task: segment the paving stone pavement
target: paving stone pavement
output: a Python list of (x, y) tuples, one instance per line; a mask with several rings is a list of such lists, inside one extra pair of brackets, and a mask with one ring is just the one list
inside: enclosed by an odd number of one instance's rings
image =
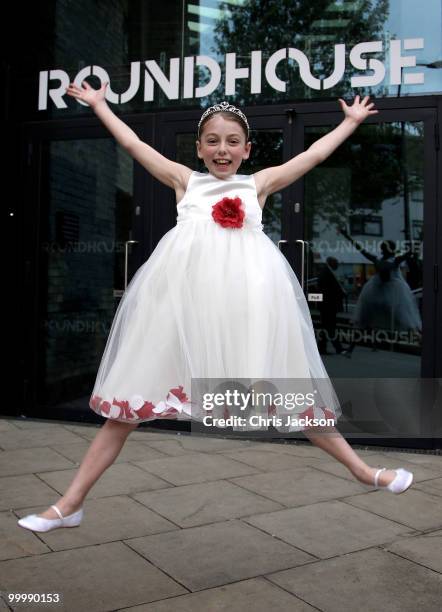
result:
[[(440, 612), (442, 597), (442, 455), (354, 447), (356, 451), (370, 466), (410, 469), (415, 477), (412, 487), (400, 496), (359, 483), (344, 466), (305, 439), (285, 443), (188, 434), (143, 427), (132, 432), (117, 459), (90, 491), (84, 505), (85, 513), (81, 526), (38, 534), (17, 526), (17, 519), (55, 503), (71, 481), (99, 426), (74, 423), (3, 418), (0, 422), (0, 610), (59, 610), (77, 612), (137, 611), (142, 612), (260, 612), (306, 611), (343, 612), (414, 611)], [(29, 595), (59, 594), (60, 602), (34, 603)]]

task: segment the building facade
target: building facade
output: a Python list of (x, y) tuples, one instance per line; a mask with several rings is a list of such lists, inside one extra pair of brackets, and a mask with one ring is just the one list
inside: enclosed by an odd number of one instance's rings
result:
[[(11, 326), (14, 380), (12, 400), (4, 412), (36, 417), (98, 420), (87, 405), (117, 304), (136, 269), (146, 260), (162, 236), (176, 223), (175, 195), (136, 164), (103, 127), (88, 106), (64, 94), (68, 83), (87, 80), (94, 88), (109, 80), (107, 99), (111, 109), (143, 139), (165, 155), (198, 170), (203, 170), (195, 150), (196, 124), (204, 108), (223, 99), (243, 108), (251, 125), (252, 154), (240, 171), (248, 173), (289, 160), (336, 126), (344, 117), (337, 100), (369, 95), (379, 111), (360, 126), (325, 162), (267, 201), (263, 213), (264, 230), (289, 261), (306, 293), (322, 358), (345, 408), (343, 431), (356, 440), (432, 449), (440, 443), (442, 422), (441, 187), (440, 121), (442, 110), (442, 3), (438, 0), (316, 0), (168, 0), (162, 4), (145, 0), (52, 0), (23, 11), (10, 6), (7, 22), (17, 27), (3, 64), (6, 87), (4, 110), (6, 142), (9, 146), (7, 182), (13, 195), (7, 202), (11, 284), (18, 287), (9, 303), (11, 322), (19, 314), (18, 326)], [(406, 288), (397, 293), (389, 276), (379, 288), (386, 240)]]

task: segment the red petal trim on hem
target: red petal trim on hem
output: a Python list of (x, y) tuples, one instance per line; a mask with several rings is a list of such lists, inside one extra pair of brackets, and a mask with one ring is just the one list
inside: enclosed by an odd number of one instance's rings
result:
[[(112, 403), (104, 400), (99, 395), (91, 396), (89, 403), (90, 408), (98, 414), (107, 418), (110, 418), (111, 407), (119, 407), (119, 414), (114, 414), (111, 418), (115, 420), (138, 421), (146, 421), (164, 418), (175, 418), (179, 414), (178, 410), (171, 406), (161, 413), (154, 413), (155, 404), (149, 401), (145, 401), (143, 405), (140, 409), (136, 410), (130, 407), (129, 400), (119, 400), (114, 397)], [(166, 404), (171, 398), (171, 394), (182, 403), (186, 403), (190, 401), (184, 390), (183, 384), (177, 387), (171, 388), (167, 394)]]

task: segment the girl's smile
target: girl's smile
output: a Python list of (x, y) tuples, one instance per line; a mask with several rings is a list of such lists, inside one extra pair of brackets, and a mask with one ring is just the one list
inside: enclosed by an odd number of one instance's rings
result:
[(245, 133), (237, 122), (225, 118), (219, 114), (215, 114), (206, 123), (203, 128), (200, 139), (196, 141), (198, 157), (203, 160), (208, 170), (214, 175), (219, 178), (224, 178), (236, 174), (243, 160), (248, 158), (250, 153), (251, 143), (246, 141)]

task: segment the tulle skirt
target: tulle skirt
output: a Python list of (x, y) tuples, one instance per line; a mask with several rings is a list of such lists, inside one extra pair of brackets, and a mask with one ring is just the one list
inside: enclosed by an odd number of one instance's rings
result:
[[(297, 278), (287, 260), (264, 232), (255, 228), (224, 228), (210, 220), (188, 219), (179, 223), (163, 236), (147, 261), (137, 270), (121, 299), (113, 321), (90, 400), (90, 407), (98, 414), (118, 421), (141, 422), (161, 418), (202, 421), (208, 415), (218, 418), (217, 426), (231, 426), (233, 430), (267, 429), (269, 421), (256, 420), (222, 424), (221, 417), (263, 415), (271, 417), (270, 426), (279, 431), (301, 431), (307, 426), (304, 418), (337, 420), (341, 414), (340, 404), (319, 354), (308, 305)], [(219, 390), (225, 388), (228, 382), (238, 381), (238, 389), (274, 391), (266, 406), (250, 397), (248, 404), (239, 409), (225, 404), (210, 407), (201, 401), (204, 392), (214, 391), (213, 378)], [(295, 390), (301, 395), (293, 402)], [(286, 401), (288, 392), (292, 401)]]
[(422, 330), (422, 322), (419, 310), (414, 296), (407, 282), (400, 278), (393, 278), (386, 282), (382, 282), (381, 278), (376, 274), (365, 284), (359, 296), (354, 315), (355, 324), (362, 329), (379, 329), (395, 331)]

